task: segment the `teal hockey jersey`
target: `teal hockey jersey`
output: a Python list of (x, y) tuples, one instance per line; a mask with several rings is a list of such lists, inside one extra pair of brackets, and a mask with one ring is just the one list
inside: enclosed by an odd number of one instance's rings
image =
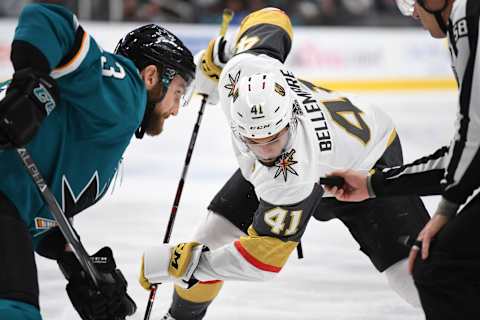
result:
[[(28, 42), (40, 50), (48, 60), (52, 70), (50, 75), (56, 79), (60, 93), (60, 98), (55, 109), (45, 119), (33, 140), (26, 146), (65, 213), (70, 217), (90, 206), (100, 199), (115, 174), (117, 167), (132, 136), (142, 121), (146, 106), (147, 94), (144, 84), (134, 63), (127, 58), (104, 51), (81, 27), (73, 14), (61, 6), (40, 4), (32, 4), (25, 7), (21, 13), (15, 33), (14, 39)], [(14, 204), (37, 242), (38, 236), (55, 225), (48, 208), (28, 173), (14, 150), (0, 150), (0, 192), (7, 196)], [(0, 100), (5, 95), (6, 83), (0, 88)]]

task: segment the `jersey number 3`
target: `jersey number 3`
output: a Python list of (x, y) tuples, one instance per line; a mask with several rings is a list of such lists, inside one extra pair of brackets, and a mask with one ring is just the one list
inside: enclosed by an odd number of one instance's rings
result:
[(101, 56), (102, 75), (106, 77), (113, 77), (118, 79), (122, 79), (125, 78), (126, 74), (124, 68), (117, 62), (116, 61), (114, 66), (111, 65), (111, 62), (107, 61), (107, 57), (103, 56)]

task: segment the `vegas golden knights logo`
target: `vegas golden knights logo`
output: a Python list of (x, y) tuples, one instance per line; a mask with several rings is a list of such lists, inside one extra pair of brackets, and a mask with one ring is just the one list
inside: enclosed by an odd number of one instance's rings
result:
[(285, 96), (285, 90), (280, 84), (276, 83), (275, 82), (275, 86), (274, 89), (276, 93), (277, 93), (281, 96)]
[(241, 71), (240, 70), (235, 74), (234, 78), (231, 74), (228, 74), (229, 82), (223, 87), (229, 91), (228, 94), (228, 98), (232, 97), (234, 103), (237, 100), (239, 93), (237, 86), (237, 84), (239, 80)]
[(292, 167), (299, 162), (295, 160), (294, 159), (295, 149), (292, 149), (288, 152), (286, 152), (282, 153), (274, 164), (277, 169), (274, 176), (274, 179), (281, 175), (283, 176), (285, 182), (287, 181), (288, 173), (298, 176), (298, 175), (297, 171)]

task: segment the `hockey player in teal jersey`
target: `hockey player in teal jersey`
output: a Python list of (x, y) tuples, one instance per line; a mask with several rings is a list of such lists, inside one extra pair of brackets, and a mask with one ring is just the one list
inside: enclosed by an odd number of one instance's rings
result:
[(140, 139), (144, 134), (157, 135), (162, 131), (164, 121), (171, 115), (176, 115), (180, 104), (195, 73), (195, 67), (191, 53), (180, 40), (168, 31), (156, 25), (143, 26), (129, 33), (120, 41), (114, 54), (104, 51), (82, 28), (73, 14), (61, 6), (36, 4), (26, 6), (20, 15), (11, 49), (11, 60), (15, 71), (12, 80), (0, 86), (0, 319), (40, 319), (38, 281), (33, 251), (57, 261), (68, 281), (67, 292), (73, 305), (83, 319), (123, 319), (135, 311), (136, 305), (127, 293), (127, 283), (116, 266), (110, 248), (106, 247), (93, 255), (108, 263), (96, 264), (99, 271), (114, 279), (110, 284), (101, 283), (98, 291), (82, 270), (55, 223), (41, 195), (16, 154), (15, 148), (24, 146), (29, 150), (39, 169), (66, 215), (71, 217), (97, 202), (105, 192), (134, 133)]

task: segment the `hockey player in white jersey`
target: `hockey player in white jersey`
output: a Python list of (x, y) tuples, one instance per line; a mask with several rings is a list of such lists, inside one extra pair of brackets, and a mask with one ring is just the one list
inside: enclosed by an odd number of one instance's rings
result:
[(403, 166), (375, 171), (370, 177), (355, 171), (337, 172), (332, 173), (344, 177), (347, 183), (341, 188), (331, 190), (340, 200), (357, 201), (372, 197), (381, 197), (411, 194), (424, 195), (440, 194), (442, 198), (430, 221), (420, 233), (416, 244), (411, 249), (409, 267), (415, 280), (427, 320), (460, 319), (480, 319), (480, 310), (476, 304), (480, 299), (479, 248), (480, 202), (480, 98), (478, 89), (480, 76), (478, 65), (479, 53), (478, 43), (480, 12), (480, 0), (397, 0), (398, 5), (403, 14), (417, 18), (434, 38), (448, 38), (453, 70), (459, 87), (459, 99), (455, 133), (449, 147), (445, 146), (430, 155)]
[(420, 200), (414, 197), (367, 201), (357, 204), (343, 204), (325, 194), (319, 183), (319, 178), (338, 168), (353, 168), (367, 172), (371, 169), (403, 163), (400, 142), (391, 119), (380, 110), (355, 99), (351, 99), (318, 87), (297, 78), (284, 64), (291, 47), (292, 29), (288, 16), (278, 9), (269, 8), (255, 12), (244, 19), (235, 37), (228, 40), (221, 38), (212, 41), (201, 57), (196, 75), (200, 92), (212, 95), (217, 89), (220, 104), (232, 129), (231, 139), (240, 170), (236, 172), (212, 201), (206, 218), (200, 225), (194, 238), (195, 242), (159, 246), (146, 250), (143, 259), (140, 281), (146, 289), (152, 284), (172, 279), (177, 283), (168, 317), (179, 320), (203, 318), (209, 304), (216, 296), (224, 280), (260, 281), (269, 280), (279, 273), (298, 244), (311, 217), (321, 221), (339, 218), (347, 227), (364, 252), (380, 272), (384, 272), (393, 289), (412, 305), (419, 305), (417, 294), (406, 266), (410, 240), (430, 218)]

